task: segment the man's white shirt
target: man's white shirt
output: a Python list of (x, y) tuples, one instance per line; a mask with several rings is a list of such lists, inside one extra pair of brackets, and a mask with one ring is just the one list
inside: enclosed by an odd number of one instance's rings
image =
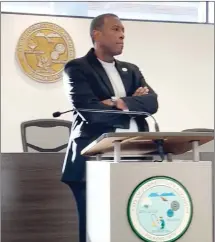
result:
[[(115, 62), (110, 63), (102, 61), (103, 60), (98, 59), (102, 65), (106, 72), (107, 76), (108, 76), (114, 91), (115, 97), (119, 98), (124, 97), (126, 96), (126, 92), (120, 75), (119, 74), (119, 73), (115, 66)], [(118, 128), (117, 127), (116, 132), (138, 132), (138, 127), (136, 122), (132, 117), (130, 121), (130, 125), (129, 129), (120, 129)]]

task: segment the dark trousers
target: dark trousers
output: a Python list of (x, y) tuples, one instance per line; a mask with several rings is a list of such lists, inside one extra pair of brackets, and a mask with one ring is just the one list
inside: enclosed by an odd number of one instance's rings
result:
[(86, 242), (86, 182), (72, 182), (68, 184), (73, 193), (74, 197), (76, 201), (77, 208), (79, 220), (79, 242)]

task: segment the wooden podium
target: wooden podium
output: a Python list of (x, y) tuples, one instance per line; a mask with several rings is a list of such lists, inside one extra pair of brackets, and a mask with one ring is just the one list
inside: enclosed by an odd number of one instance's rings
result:
[[(104, 134), (85, 148), (81, 153), (89, 158), (87, 165), (87, 242), (138, 242), (142, 241), (151, 242), (171, 242), (175, 241), (186, 242), (213, 242), (213, 233), (214, 229), (213, 216), (213, 200), (212, 165), (211, 161), (200, 161), (200, 159), (198, 147), (214, 139), (214, 133), (178, 132), (142, 132), (138, 133), (112, 133)], [(178, 160), (173, 156), (181, 154), (192, 150), (193, 160), (188, 161)], [(160, 155), (157, 151), (158, 143), (163, 145), (163, 149), (165, 158), (162, 162), (158, 162)], [(146, 157), (154, 157), (149, 159)]]

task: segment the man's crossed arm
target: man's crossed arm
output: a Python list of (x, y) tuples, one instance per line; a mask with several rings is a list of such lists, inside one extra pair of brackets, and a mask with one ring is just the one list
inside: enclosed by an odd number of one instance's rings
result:
[[(99, 100), (97, 96), (93, 92), (86, 77), (83, 73), (82, 69), (79, 64), (73, 64), (66, 67), (64, 71), (64, 83), (67, 87), (67, 91), (69, 94), (72, 105), (76, 108), (94, 109), (107, 110), (123, 110), (127, 109), (130, 111), (139, 111), (148, 112), (152, 114), (156, 112), (158, 108), (157, 95), (152, 89), (145, 81), (139, 69), (135, 72), (137, 76), (135, 79), (136, 83), (134, 83), (136, 88), (132, 96), (122, 97), (116, 101), (116, 107), (113, 107), (109, 100)], [(89, 123), (93, 124), (98, 123), (110, 126), (121, 127), (122, 120), (129, 117), (125, 115), (117, 115), (119, 114), (103, 113), (97, 113), (95, 116), (95, 113), (84, 113), (82, 114), (86, 119)]]

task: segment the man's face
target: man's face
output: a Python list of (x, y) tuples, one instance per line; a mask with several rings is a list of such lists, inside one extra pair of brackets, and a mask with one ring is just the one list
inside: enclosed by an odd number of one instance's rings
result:
[(124, 27), (121, 22), (117, 17), (111, 17), (113, 16), (109, 17), (106, 17), (104, 20), (104, 24), (101, 30), (97, 32), (95, 40), (99, 43), (100, 47), (104, 49), (107, 53), (113, 56), (121, 54), (123, 49), (124, 43)]

